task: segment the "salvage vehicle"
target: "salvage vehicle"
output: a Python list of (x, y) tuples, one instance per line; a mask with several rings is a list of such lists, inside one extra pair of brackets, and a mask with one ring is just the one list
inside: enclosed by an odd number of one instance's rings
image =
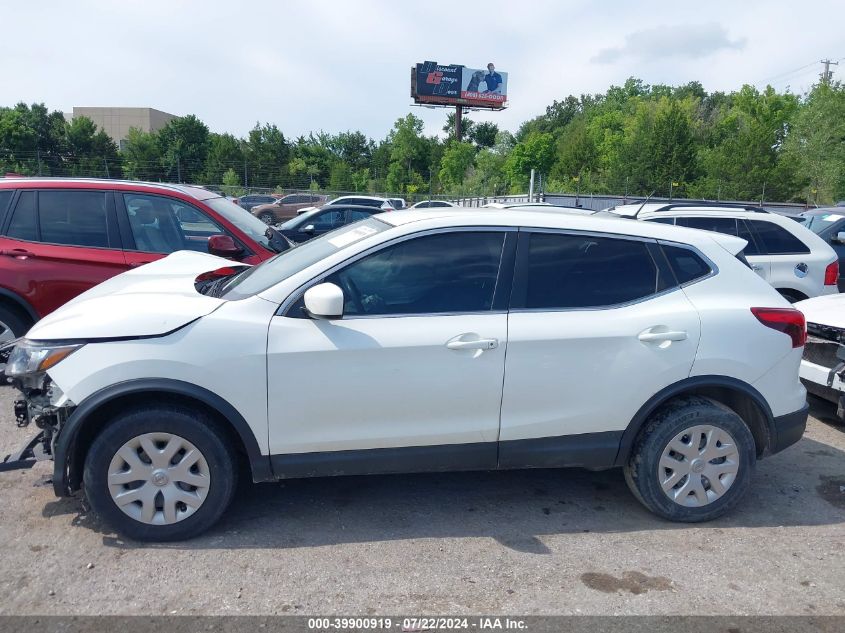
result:
[(807, 323), (808, 337), (800, 367), (800, 378), (809, 392), (837, 405), (837, 415), (841, 421), (845, 421), (845, 295), (839, 294), (805, 300), (794, 305), (804, 313)]
[(664, 223), (734, 235), (746, 240), (745, 256), (753, 269), (791, 302), (828, 294), (838, 293), (839, 261), (837, 254), (828, 242), (792, 218), (767, 211), (759, 207), (725, 203), (680, 202), (668, 204), (664, 202), (621, 205), (608, 209), (607, 213), (651, 222)]
[(452, 209), (383, 213), (317, 237), (256, 266), (239, 266), (207, 254), (181, 252), (111, 279), (81, 295), (34, 326), (26, 337), (7, 347), (5, 373), (24, 396), (14, 406), (19, 425), (34, 424), (41, 431), (19, 453), (7, 457), (0, 470), (28, 467), (39, 457), (54, 460), (53, 487), (59, 497), (83, 489), (93, 509), (118, 532), (134, 539), (159, 541), (194, 537), (214, 524), (232, 500), (241, 461), (255, 482), (314, 476), (578, 466), (596, 470), (621, 466), (630, 489), (649, 510), (668, 520), (692, 522), (714, 519), (734, 507), (750, 486), (756, 461), (800, 440), (809, 411), (797, 372), (806, 335), (804, 317), (745, 264), (739, 237), (644, 222), (527, 209), (468, 212)]

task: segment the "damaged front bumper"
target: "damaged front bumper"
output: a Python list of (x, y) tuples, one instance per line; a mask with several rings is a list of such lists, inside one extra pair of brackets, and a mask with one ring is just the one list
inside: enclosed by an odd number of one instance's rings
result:
[(0, 370), (3, 381), (20, 391), (23, 397), (14, 402), (14, 413), (17, 426), (22, 428), (34, 425), (41, 430), (17, 451), (0, 459), (0, 472), (30, 468), (38, 461), (53, 459), (56, 440), (66, 423), (75, 406), (63, 393), (46, 372), (33, 373), (17, 377), (8, 377), (5, 373), (6, 362), (17, 341), (13, 341), (0, 347)]
[(0, 463), (0, 472), (32, 468), (35, 462), (52, 459), (52, 454), (50, 438), (49, 434), (45, 431), (41, 431), (28, 441), (16, 452), (5, 456)]

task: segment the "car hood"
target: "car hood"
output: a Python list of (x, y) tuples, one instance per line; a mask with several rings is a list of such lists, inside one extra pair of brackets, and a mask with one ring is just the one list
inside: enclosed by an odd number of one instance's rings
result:
[(839, 328), (845, 328), (845, 294), (832, 294), (817, 297), (798, 302), (793, 305), (802, 312), (803, 312), (808, 322)]
[(232, 265), (232, 261), (207, 254), (185, 251), (179, 251), (164, 258), (116, 276), (88, 290), (38, 322), (27, 334), (27, 338), (38, 340), (77, 339), (96, 339), (162, 335), (212, 312), (225, 301), (219, 298), (202, 295), (194, 287), (196, 277), (201, 273)]

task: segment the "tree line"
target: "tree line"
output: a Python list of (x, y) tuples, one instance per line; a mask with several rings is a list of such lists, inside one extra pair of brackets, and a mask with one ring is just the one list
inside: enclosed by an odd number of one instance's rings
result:
[(156, 133), (131, 130), (122, 149), (85, 117), (69, 119), (38, 104), (0, 108), (0, 171), (29, 175), (88, 176), (221, 185), (235, 193), (246, 188), (303, 189), (356, 192), (392, 192), (412, 198), (433, 194), (457, 196), (491, 196), (526, 192), (532, 168), (545, 191), (667, 196), (710, 199), (793, 201), (825, 204), (845, 199), (845, 87), (838, 83), (817, 85), (804, 95), (746, 86), (735, 92), (706, 92), (698, 81), (679, 86), (651, 85), (634, 78), (601, 94), (571, 95), (546, 107), (546, 112), (522, 124), (513, 135), (492, 123), (463, 118), (463, 140), (454, 138), (454, 114), (447, 115), (443, 137), (423, 134), (423, 121), (411, 113), (397, 120), (384, 139), (375, 140), (356, 130), (332, 134), (321, 132), (290, 139), (273, 123), (258, 123), (244, 138), (213, 132), (194, 114), (176, 118)]

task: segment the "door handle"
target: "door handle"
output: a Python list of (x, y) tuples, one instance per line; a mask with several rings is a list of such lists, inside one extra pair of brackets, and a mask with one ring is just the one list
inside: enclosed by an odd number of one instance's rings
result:
[(686, 331), (654, 331), (654, 327), (642, 332), (638, 335), (638, 339), (643, 342), (654, 342), (677, 341), (686, 340), (688, 336)]
[(36, 254), (24, 249), (5, 249), (0, 251), (1, 255), (13, 257), (20, 259), (26, 259), (31, 257), (35, 257)]
[(143, 262), (137, 261), (135, 262), (131, 262), (127, 265), (131, 268), (137, 268), (151, 262)]
[(498, 348), (498, 339), (491, 339), (461, 340), (459, 336), (445, 343), (447, 348), (453, 350), (488, 350)]
[(763, 266), (759, 265), (751, 265), (752, 270), (756, 272), (762, 271), (763, 270)]

